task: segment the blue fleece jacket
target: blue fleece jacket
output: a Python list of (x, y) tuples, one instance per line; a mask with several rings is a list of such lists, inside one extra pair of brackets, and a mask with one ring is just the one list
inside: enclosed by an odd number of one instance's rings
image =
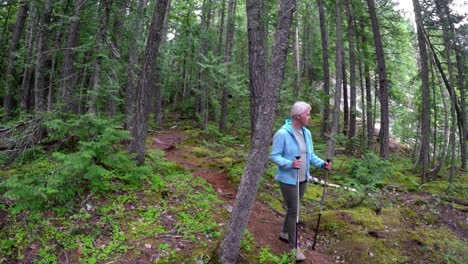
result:
[[(296, 185), (297, 171), (291, 167), (296, 156), (301, 156), (299, 145), (295, 137), (293, 129), (291, 126), (292, 120), (286, 120), (285, 124), (276, 132), (273, 138), (273, 142), (270, 157), (271, 161), (278, 165), (275, 180), (291, 185)], [(318, 168), (323, 167), (324, 161), (316, 156), (314, 152), (311, 133), (307, 128), (303, 127), (302, 128), (305, 140), (307, 156), (306, 172), (306, 179), (309, 180), (310, 176), (309, 170), (310, 168), (310, 164)]]

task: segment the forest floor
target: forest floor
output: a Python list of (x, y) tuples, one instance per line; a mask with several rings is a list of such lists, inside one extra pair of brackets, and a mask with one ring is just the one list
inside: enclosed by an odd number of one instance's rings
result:
[[(218, 198), (224, 202), (228, 206), (234, 206), (237, 188), (230, 182), (227, 174), (209, 167), (207, 163), (202, 162), (185, 148), (177, 146), (181, 143), (188, 137), (182, 133), (177, 131), (170, 131), (161, 133), (153, 136), (153, 140), (152, 149), (161, 149), (165, 151), (166, 158), (181, 165), (191, 173), (195, 177), (201, 177), (211, 184), (216, 191)], [(271, 252), (278, 256), (288, 251), (288, 245), (279, 239), (279, 235), (283, 221), (283, 216), (273, 210), (268, 206), (261, 202), (256, 200), (250, 215), (248, 223), (248, 229), (255, 239), (257, 248), (269, 247)], [(320, 246), (316, 247), (318, 251), (313, 251), (311, 247), (313, 240), (314, 232), (307, 229), (304, 225), (300, 225), (300, 236), (299, 240), (300, 246), (307, 259), (304, 263), (310, 263), (321, 264), (332, 263), (329, 257), (321, 253)]]

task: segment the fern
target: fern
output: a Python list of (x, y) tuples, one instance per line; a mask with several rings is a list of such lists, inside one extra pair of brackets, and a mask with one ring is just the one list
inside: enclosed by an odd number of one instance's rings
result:
[(354, 181), (350, 184), (360, 189), (369, 190), (374, 190), (378, 188), (384, 184), (384, 179), (390, 175), (390, 163), (387, 161), (380, 158), (372, 152), (369, 152), (364, 155), (362, 159), (353, 161), (351, 172), (351, 177)]
[(137, 187), (149, 174), (150, 170), (146, 167), (138, 167), (130, 154), (118, 149), (119, 143), (130, 138), (129, 133), (120, 129), (115, 120), (99, 119), (83, 116), (77, 119), (63, 120), (51, 120), (46, 123), (49, 130), (49, 140), (56, 140), (60, 138), (72, 138), (77, 142), (75, 151), (69, 149), (64, 152), (54, 152), (51, 158), (44, 158), (20, 167), (17, 172), (0, 185), (0, 190), (5, 191), (4, 196), (12, 202), (12, 210), (17, 213), (26, 210), (34, 210), (46, 208), (52, 208), (62, 211), (63, 208), (72, 208), (78, 194), (89, 192), (97, 192), (104, 193), (118, 190), (124, 187)]

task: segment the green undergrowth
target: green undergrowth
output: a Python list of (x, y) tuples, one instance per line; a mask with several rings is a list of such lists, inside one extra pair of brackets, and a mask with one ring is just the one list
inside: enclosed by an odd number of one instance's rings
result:
[[(0, 207), (0, 213), (8, 216), (3, 223), (0, 239), (0, 263), (20, 262), (47, 263), (100, 263), (122, 259), (138, 259), (146, 262), (169, 263), (189, 260), (193, 262), (210, 260), (220, 237), (220, 228), (218, 223), (226, 221), (226, 214), (212, 187), (202, 179), (193, 177), (178, 165), (167, 161), (161, 151), (148, 152), (147, 168), (150, 172), (139, 186), (131, 186), (114, 183), (120, 187), (112, 192), (94, 192), (82, 193), (78, 202), (71, 206), (70, 213), (59, 213), (55, 210), (43, 208), (30, 208), (19, 213), (12, 214), (15, 208)], [(37, 161), (34, 167), (46, 171), (60, 166), (59, 163)], [(10, 171), (5, 177), (13, 177), (15, 172)], [(153, 258), (147, 256), (158, 256)]]

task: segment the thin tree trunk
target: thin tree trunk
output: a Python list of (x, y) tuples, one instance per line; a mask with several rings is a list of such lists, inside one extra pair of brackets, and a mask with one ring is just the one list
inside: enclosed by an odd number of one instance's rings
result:
[(460, 132), (459, 136), (460, 140), (461, 156), (461, 168), (465, 170), (467, 168), (468, 150), (468, 129), (466, 109), (466, 100), (465, 93), (466, 85), (463, 85), (463, 80), (466, 75), (466, 71), (463, 71), (463, 61), (467, 59), (467, 57), (461, 57), (460, 53), (462, 49), (457, 43), (454, 39), (456, 35), (454, 24), (450, 12), (448, 5), (444, 5), (443, 7), (445, 15), (447, 19), (448, 25), (450, 32), (451, 42), (453, 46), (455, 52), (455, 56), (458, 76), (457, 80), (457, 84), (460, 92), (460, 101), (461, 115), (459, 118), (459, 122)]
[(265, 73), (267, 69), (267, 58), (266, 53), (267, 36), (266, 19), (263, 14), (265, 8), (266, 2), (265, 0), (247, 0), (247, 25), (249, 45), (249, 69), (256, 69), (249, 71), (250, 100), (251, 130), (251, 137), (252, 139), (255, 125), (257, 122), (257, 110), (260, 106), (259, 102), (263, 96), (262, 93), (262, 86), (266, 80)]
[[(445, 163), (446, 158), (447, 154), (447, 151), (450, 140), (449, 125), (448, 109), (447, 105), (446, 98), (450, 97), (450, 96), (447, 91), (446, 91), (442, 88), (443, 86), (443, 82), (441, 79), (440, 74), (436, 74), (437, 76), (438, 82), (440, 89), (443, 104), (444, 108), (444, 140), (442, 150), (438, 161), (433, 167), (427, 174), (427, 179), (435, 179), (435, 178), (437, 174)], [(433, 57), (432, 56), (432, 65), (436, 63)], [(434, 131), (438, 128), (435, 126)], [(435, 145), (434, 143), (434, 147), (435, 149)], [(434, 157), (436, 157), (435, 154)]]
[(158, 0), (154, 7), (152, 20), (144, 54), (142, 64), (142, 69), (139, 78), (139, 83), (137, 91), (137, 99), (135, 112), (134, 126), (132, 132), (133, 139), (130, 145), (130, 152), (135, 153), (139, 165), (143, 165), (146, 151), (145, 141), (146, 143), (147, 133), (148, 119), (150, 108), (151, 89), (154, 73), (154, 67), (157, 57), (159, 48), (162, 38), (163, 25), (166, 11), (168, 7), (168, 0)]
[[(209, 97), (209, 93), (205, 71), (202, 66), (198, 66), (198, 92), (196, 95), (196, 109), (202, 129), (206, 132), (208, 125), (208, 121), (209, 111), (208, 107), (210, 99)], [(207, 58), (209, 45), (209, 40), (207, 35), (209, 27), (210, 27), (211, 13), (212, 12), (211, 7), (212, 0), (203, 0), (202, 13), (200, 25), (200, 44), (198, 54), (198, 62), (201, 64), (205, 63), (204, 59)]]
[[(236, 262), (240, 247), (241, 240), (245, 230), (258, 187), (259, 179), (267, 167), (269, 144), (272, 138), (272, 133), (279, 94), (281, 82), (283, 78), (287, 53), (289, 46), (290, 30), (293, 18), (293, 14), (295, 9), (295, 0), (281, 0), (280, 4), (275, 38), (275, 42), (272, 52), (271, 68), (266, 79), (268, 83), (256, 83), (262, 86), (256, 87), (264, 95), (259, 101), (259, 108), (254, 109), (256, 112), (257, 120), (253, 129), (253, 133), (249, 155), (246, 164), (234, 207), (227, 228), (227, 233), (220, 246), (218, 254), (220, 263), (228, 264)], [(254, 37), (257, 41), (258, 36), (265, 36), (261, 31), (259, 35), (255, 34), (258, 27), (251, 27), (257, 25), (261, 17), (256, 13), (261, 5), (258, 1), (247, 0), (247, 10), (249, 30), (249, 41), (250, 45), (256, 45), (250, 37)], [(250, 66), (250, 73), (255, 72), (262, 68), (263, 63), (259, 63), (260, 68), (254, 68)], [(263, 55), (256, 53), (250, 53), (249, 56), (258, 55), (264, 59)], [(262, 39), (259, 43), (263, 43)], [(250, 87), (253, 88), (251, 82)]]
[(422, 97), (421, 130), (421, 147), (420, 151), (421, 173), (421, 177), (422, 183), (427, 183), (427, 174), (429, 153), (430, 123), (430, 94), (429, 85), (428, 66), (427, 62), (428, 58), (427, 54), (426, 45), (424, 38), (421, 9), (421, 8), (418, 0), (413, 0), (413, 3), (417, 27), (418, 43), (420, 59), (420, 67), (422, 84), (421, 93)]
[(103, 50), (109, 19), (112, 4), (112, 0), (105, 0), (98, 5), (103, 6), (103, 11), (102, 11), (99, 29), (98, 33), (96, 37), (96, 45), (97, 43), (96, 52), (97, 56), (94, 63), (94, 70), (90, 80), (90, 91), (89, 106), (88, 113), (95, 117), (97, 116), (97, 99), (100, 87), (101, 76), (102, 66), (102, 57), (100, 54)]
[(296, 98), (300, 98), (300, 71), (301, 73), (300, 65), (299, 44), (299, 32), (297, 24), (295, 27), (294, 36), (293, 52), (294, 62), (293, 61), (294, 69), (294, 78), (293, 93)]
[(346, 0), (346, 12), (348, 24), (348, 32), (349, 54), (350, 80), (350, 111), (348, 133), (348, 137), (350, 140), (350, 144), (349, 152), (352, 156), (356, 149), (354, 138), (356, 135), (356, 71), (355, 64), (356, 66), (354, 46), (355, 35), (353, 11), (351, 3), (351, 0)]
[(367, 149), (373, 152), (374, 148), (374, 136), (373, 111), (372, 113), (373, 106), (372, 102), (371, 81), (369, 65), (369, 53), (367, 47), (367, 38), (365, 32), (364, 24), (365, 23), (361, 22), (361, 31), (363, 32), (362, 37), (363, 48), (364, 66), (365, 93), (366, 95), (366, 106), (365, 110), (366, 116), (367, 143)]
[[(445, 49), (445, 55), (446, 61), (449, 77), (449, 83), (453, 90), (455, 90), (455, 85), (453, 73), (453, 66), (450, 53), (452, 49), (450, 38), (448, 34), (449, 33), (448, 20), (445, 18), (442, 5), (444, 4), (440, 0), (436, 0), (436, 8), (440, 21), (441, 19), (443, 38)], [(451, 121), (452, 123), (450, 135), (451, 153), (451, 163), (450, 167), (449, 176), (450, 182), (452, 182), (455, 170), (456, 152), (456, 142), (455, 137), (457, 126), (457, 119), (455, 115), (455, 111), (456, 99), (451, 97)]]
[(138, 54), (140, 38), (141, 32), (143, 27), (142, 23), (145, 6), (147, 5), (147, 0), (137, 0), (137, 4), (135, 20), (131, 22), (130, 41), (136, 45), (136, 47), (129, 47), (129, 59), (127, 70), (127, 83), (125, 87), (125, 107), (124, 111), (126, 118), (124, 126), (126, 130), (131, 130), (131, 126), (133, 122), (136, 97), (137, 81), (140, 71), (138, 67), (138, 60), (139, 54)]
[[(108, 48), (110, 52), (109, 57), (110, 61), (118, 62), (121, 57), (122, 50), (121, 45), (121, 41), (123, 38), (123, 33), (122, 28), (124, 21), (125, 16), (128, 5), (127, 0), (122, 2), (116, 2), (117, 9), (118, 11), (118, 15), (114, 15), (112, 27), (112, 34), (108, 42), (109, 46)], [(113, 64), (111, 62), (109, 78), (111, 86), (108, 92), (109, 94), (106, 98), (106, 102), (107, 114), (110, 118), (114, 117), (117, 113), (117, 99), (120, 93), (120, 90), (123, 89), (119, 82), (118, 70), (112, 66)]]
[(342, 29), (341, 6), (341, 0), (336, 0), (335, 12), (336, 30), (336, 57), (335, 64), (336, 72), (335, 81), (336, 79), (334, 97), (333, 116), (331, 128), (330, 137), (327, 142), (327, 158), (331, 158), (335, 156), (336, 140), (336, 135), (338, 134), (339, 128), (340, 105), (341, 101), (341, 90), (343, 78), (342, 74), (343, 72), (343, 46)]
[(386, 75), (386, 69), (384, 53), (381, 37), (379, 25), (376, 14), (375, 5), (374, 0), (367, 0), (368, 7), (373, 31), (375, 48), (376, 50), (377, 60), (379, 71), (379, 88), (380, 96), (379, 96), (381, 112), (380, 129), (379, 135), (380, 147), (380, 156), (384, 159), (388, 159), (389, 155), (389, 116), (388, 89), (388, 81)]
[(47, 70), (46, 63), (49, 55), (46, 52), (48, 48), (47, 42), (48, 38), (49, 31), (48, 29), (51, 17), (52, 9), (52, 0), (47, 0), (45, 10), (42, 11), (39, 26), (39, 32), (36, 51), (37, 51), (36, 63), (35, 82), (34, 86), (35, 104), (34, 106), (35, 112), (40, 113), (46, 110), (45, 98), (46, 82), (46, 74)]
[[(228, 5), (228, 10), (227, 25), (226, 34), (224, 55), (224, 59), (225, 67), (230, 68), (230, 64), (232, 59), (232, 51), (235, 27), (234, 20), (236, 9), (236, 0), (229, 0)], [(226, 121), (227, 117), (228, 99), (228, 88), (226, 83), (224, 83), (223, 88), (221, 104), (221, 114), (219, 122), (219, 128), (221, 132), (225, 133), (227, 129)]]
[(325, 21), (324, 6), (323, 0), (317, 0), (319, 10), (319, 14), (321, 37), (322, 56), (323, 80), (323, 91), (325, 96), (323, 113), (321, 131), (321, 136), (323, 139), (327, 139), (326, 134), (329, 133), (330, 102), (330, 87), (329, 89), (330, 81), (329, 69), (328, 54), (328, 46), (327, 33)]
[(64, 55), (61, 78), (59, 83), (60, 87), (60, 101), (62, 105), (62, 109), (66, 112), (73, 112), (78, 113), (77, 104), (74, 94), (75, 90), (75, 86), (77, 77), (73, 66), (75, 59), (75, 48), (77, 47), (80, 33), (79, 13), (85, 1), (86, 0), (76, 0), (74, 8), (73, 13), (70, 19), (70, 23), (68, 31), (67, 41), (65, 46)]
[(343, 46), (342, 57), (342, 69), (341, 67), (342, 72), (342, 76), (343, 102), (343, 134), (346, 135), (348, 134), (349, 118), (349, 108), (348, 91), (348, 87), (346, 69), (346, 56), (345, 51)]
[[(154, 112), (155, 120), (157, 126), (162, 126), (162, 90), (163, 76), (162, 72), (163, 68), (162, 67), (162, 63), (155, 64), (155, 71), (154, 92), (154, 96), (155, 102), (154, 106), (155, 110)], [(168, 4), (168, 8), (166, 10), (165, 16), (163, 24), (161, 46), (166, 42), (167, 30), (167, 26), (169, 15), (171, 2), (169, 0)]]
[(21, 35), (24, 29), (25, 22), (28, 14), (28, 1), (22, 0), (19, 4), (18, 11), (13, 32), (10, 39), (10, 45), (8, 50), (8, 54), (7, 69), (6, 68), (4, 83), (5, 81), (5, 92), (3, 106), (5, 113), (5, 118), (7, 119), (11, 118), (15, 102), (14, 99), (15, 91), (16, 89), (14, 80), (15, 78), (15, 71), (14, 62), (16, 58), (16, 53)]
[(25, 42), (26, 48), (25, 60), (25, 64), (21, 86), (21, 110), (30, 113), (32, 112), (34, 103), (33, 93), (34, 89), (34, 75), (35, 69), (34, 64), (32, 58), (35, 53), (35, 43), (36, 33), (35, 26), (37, 23), (36, 9), (31, 7), (30, 13), (30, 17), (31, 23), (28, 23), (26, 33)]
[[(6, 47), (7, 45), (8, 26), (8, 22), (10, 18), (12, 12), (11, 11), (13, 4), (17, 4), (12, 2), (14, 1), (7, 1), (6, 5), (8, 6), (8, 9), (7, 9), (5, 18), (3, 20), (3, 29), (2, 31), (0, 43), (2, 47)], [(1, 51), (0, 62), (1, 60), (2, 62), (7, 54), (8, 53), (4, 50)]]
[[(456, 94), (454, 90), (451, 86), (449, 81), (445, 75), (440, 61), (437, 56), (433, 47), (426, 33), (426, 37), (425, 39), (431, 49), (431, 53), (435, 61), (435, 63), (439, 71), (439, 73), (442, 77), (444, 83), (449, 93), (451, 101), (451, 115), (452, 119), (461, 118), (461, 111), (459, 106), (457, 103)], [(452, 123), (452, 127), (451, 131), (450, 140), (451, 144), (455, 144), (455, 123)], [(452, 182), (453, 178), (453, 175), (451, 171), (449, 179), (449, 182)], [(453, 151), (454, 146), (452, 146), (452, 156), (454, 152), (454, 149)], [(459, 125), (461, 122), (459, 119), (458, 121)], [(456, 157), (452, 157), (453, 159)], [(453, 169), (451, 166), (451, 170)]]
[[(362, 120), (361, 123), (361, 149), (366, 149), (367, 147), (367, 141), (366, 125), (367, 119), (365, 113), (366, 106), (365, 97), (366, 96), (365, 91), (363, 67), (363, 60), (361, 56), (358, 56), (358, 63), (359, 79), (360, 83), (361, 101)], [(356, 36), (356, 43), (357, 53), (362, 55), (359, 40), (357, 34)]]

